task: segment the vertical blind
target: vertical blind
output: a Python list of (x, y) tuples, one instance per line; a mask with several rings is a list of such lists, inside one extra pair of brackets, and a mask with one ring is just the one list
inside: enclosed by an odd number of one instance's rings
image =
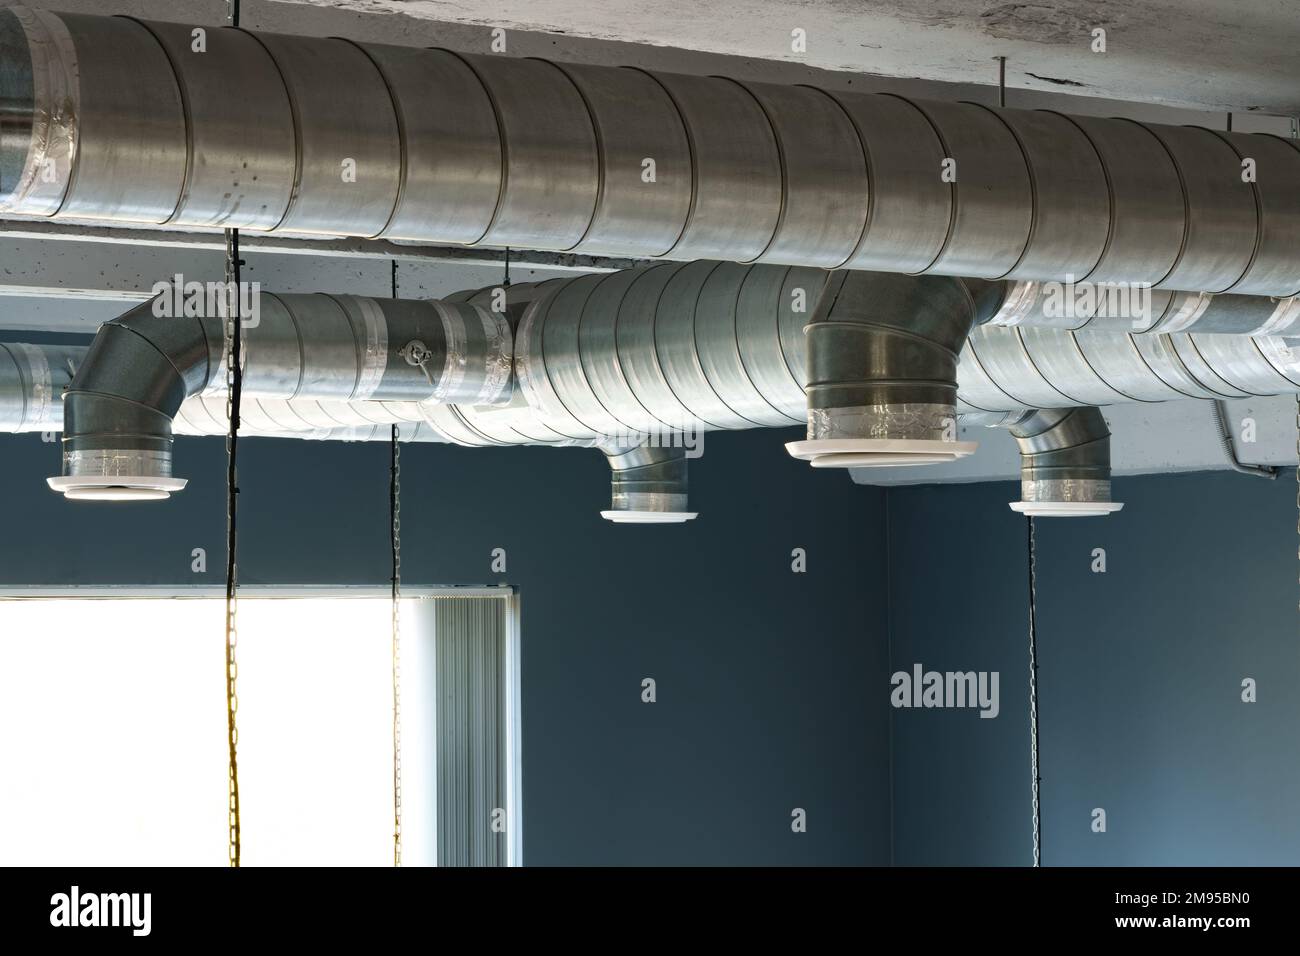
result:
[(515, 822), (507, 819), (507, 654), (509, 599), (493, 597), (435, 597), (438, 862), (439, 866), (507, 866), (510, 839), (507, 828)]

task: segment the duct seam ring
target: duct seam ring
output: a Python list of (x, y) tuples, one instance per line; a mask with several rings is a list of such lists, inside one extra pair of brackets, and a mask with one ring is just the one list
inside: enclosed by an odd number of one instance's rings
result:
[(1043, 283), (1020, 280), (1012, 284), (999, 310), (986, 324), (1000, 326), (1014, 326), (1022, 324), (1028, 315), (1034, 312)]
[(1289, 328), (1300, 319), (1300, 296), (1292, 296), (1278, 300), (1277, 306), (1270, 317), (1254, 334), (1260, 336), (1268, 336)]
[(480, 320), (486, 344), (485, 352), (486, 370), (479, 392), (471, 402), (475, 404), (494, 404), (507, 392), (512, 371), (512, 351), (509, 324), (501, 313), (490, 311), (479, 306), (470, 306), (477, 314)]
[(30, 396), (35, 403), (34, 407), (29, 407), (26, 417), (29, 425), (60, 425), (62, 415), (56, 417), (52, 413), (54, 403), (50, 365), (43, 350), (31, 345), (19, 344), (14, 347), (21, 351), (27, 362), (31, 379)]
[(386, 369), (388, 357), (388, 336), (387, 321), (382, 310), (375, 301), (369, 298), (357, 297), (355, 299), (364, 322), (366, 338), (362, 364), (353, 397), (362, 400), (370, 398), (379, 388)]
[(1159, 326), (1159, 332), (1164, 333), (1182, 332), (1196, 323), (1208, 308), (1213, 298), (1210, 294), (1202, 292), (1179, 297), (1181, 301), (1175, 314)]
[(18, 7), (8, 11), (19, 21), (31, 50), (33, 104), (57, 104), (52, 109), (34, 108), (32, 117), (31, 148), (9, 201), (0, 205), (0, 211), (18, 210), (48, 217), (57, 214), (66, 199), (77, 154), (80, 107), (79, 76), (75, 46), (63, 21), (55, 14)]
[(538, 324), (536, 318), (542, 302), (547, 300), (545, 296), (534, 299), (528, 306), (515, 334), (513, 346), (513, 364), (516, 380), (528, 405), (535, 408), (541, 407), (536, 384), (533, 380), (530, 365), (531, 350), (530, 345), (535, 328)]
[(464, 321), (460, 313), (435, 300), (434, 305), (441, 319), (444, 333), (444, 346), (445, 352), (444, 369), (436, 384), (431, 399), (438, 402), (443, 402), (459, 396), (461, 386), (466, 370), (466, 355), (467, 333)]

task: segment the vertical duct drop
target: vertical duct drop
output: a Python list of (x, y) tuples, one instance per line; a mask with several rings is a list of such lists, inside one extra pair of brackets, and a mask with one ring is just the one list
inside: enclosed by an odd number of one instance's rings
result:
[(1019, 446), (1021, 458), (1021, 501), (1010, 503), (1011, 509), (1030, 516), (1049, 517), (1101, 516), (1118, 511), (1124, 506), (1111, 500), (1110, 433), (1100, 410), (1095, 407), (1034, 410), (1006, 425)]
[(687, 488), (688, 470), (685, 448), (642, 445), (630, 447), (607, 445), (600, 448), (608, 460), (611, 470), (611, 509), (600, 512), (603, 518), (618, 523), (681, 523), (697, 517), (697, 513), (689, 511)]
[(829, 275), (806, 333), (807, 367), (807, 440), (787, 444), (787, 451), (817, 467), (858, 467), (949, 462), (972, 453), (976, 443), (956, 441), (957, 372), (958, 356), (977, 320), (978, 309), (970, 288), (959, 279), (839, 271)]

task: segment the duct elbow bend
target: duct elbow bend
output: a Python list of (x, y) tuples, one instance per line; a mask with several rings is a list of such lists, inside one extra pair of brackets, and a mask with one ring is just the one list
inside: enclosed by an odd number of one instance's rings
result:
[(618, 523), (681, 523), (697, 517), (697, 513), (688, 510), (688, 465), (687, 450), (683, 447), (668, 447), (646, 444), (632, 446), (605, 444), (599, 447), (607, 458), (611, 471), (611, 508), (600, 513), (604, 519)]
[(205, 318), (156, 316), (152, 300), (101, 326), (84, 360), (64, 394), (63, 466), (60, 477), (47, 479), (51, 488), (71, 499), (120, 500), (148, 500), (166, 498), (185, 487), (186, 481), (172, 477), (172, 420), (184, 399), (201, 391), (209, 382), (213, 360), (211, 353), (213, 334)]
[(807, 440), (786, 445), (791, 454), (818, 467), (856, 467), (949, 462), (974, 452), (975, 442), (957, 442), (957, 359), (981, 311), (971, 288), (958, 279), (838, 270), (829, 275), (805, 332), (807, 351)]
[(1033, 517), (1100, 516), (1120, 510), (1124, 506), (1111, 500), (1110, 432), (1102, 414), (1095, 406), (1030, 411), (1006, 425), (1019, 446), (1021, 461), (1021, 500), (1010, 504), (1011, 509)]

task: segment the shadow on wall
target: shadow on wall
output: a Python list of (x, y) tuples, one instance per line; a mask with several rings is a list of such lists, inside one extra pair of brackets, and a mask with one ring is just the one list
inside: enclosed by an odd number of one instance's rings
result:
[[(1126, 509), (1105, 519), (1037, 522), (1039, 688), (1043, 865), (1295, 865), (1300, 862), (1300, 703), (1300, 653), (1297, 642), (1296, 486), (1293, 480), (1265, 481), (1224, 472), (1117, 479), (1116, 492)], [(1017, 496), (1015, 484), (998, 483), (894, 489), (889, 496), (893, 672), (922, 662), (926, 669), (1000, 671), (1000, 716), (986, 720), (969, 710), (899, 709), (893, 713), (895, 856), (897, 864), (1024, 865), (1031, 860), (1026, 527), (1005, 505)], [(1243, 702), (1243, 680), (1255, 681), (1256, 702)], [(1098, 808), (1105, 812), (1105, 832), (1094, 832)]]

